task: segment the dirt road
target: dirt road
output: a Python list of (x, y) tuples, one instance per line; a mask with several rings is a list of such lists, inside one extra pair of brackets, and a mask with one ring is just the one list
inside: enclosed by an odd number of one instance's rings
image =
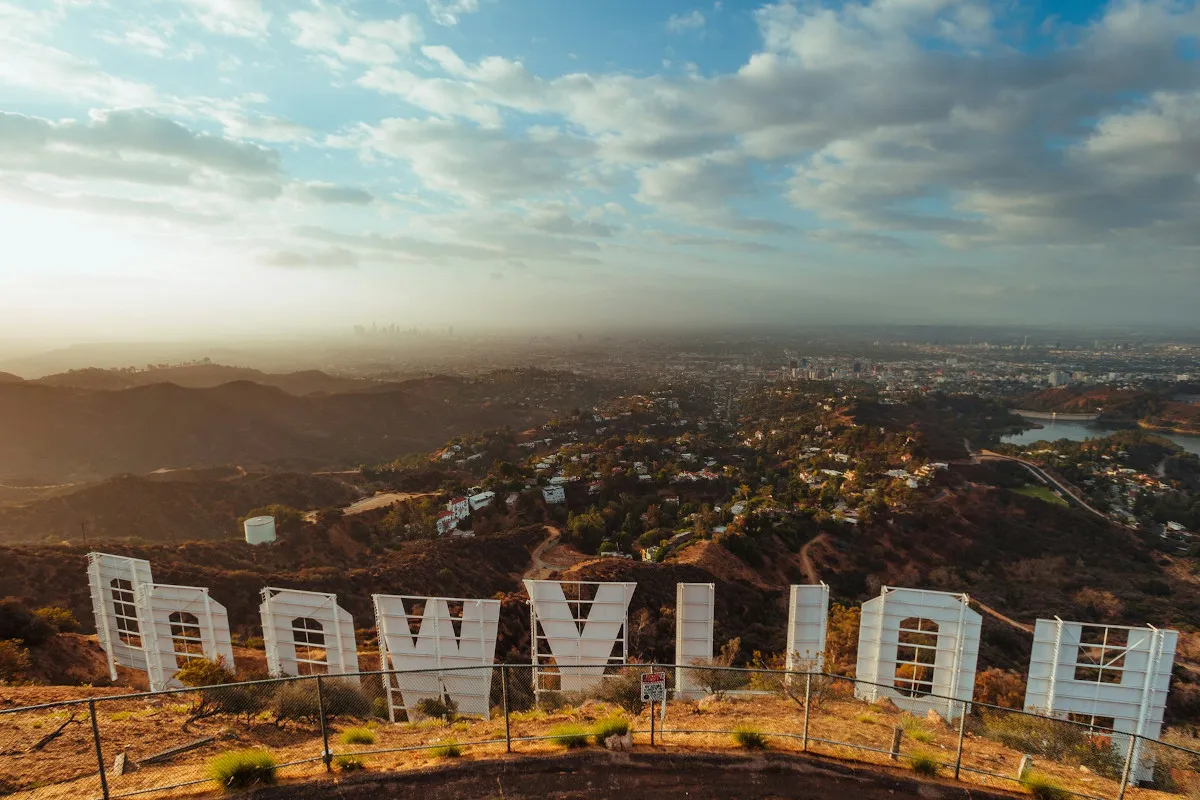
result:
[(802, 569), (809, 584), (815, 585), (820, 582), (819, 575), (809, 553), (810, 550), (815, 544), (828, 542), (828, 534), (822, 532), (805, 544), (802, 547), (799, 553)]

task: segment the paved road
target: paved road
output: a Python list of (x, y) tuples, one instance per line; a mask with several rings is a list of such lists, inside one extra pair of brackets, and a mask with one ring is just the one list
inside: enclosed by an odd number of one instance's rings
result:
[(984, 450), (975, 455), (981, 461), (1008, 461), (1017, 463), (1022, 465), (1044, 483), (1058, 489), (1066, 501), (1074, 506), (1088, 511), (1099, 518), (1107, 522), (1113, 522), (1109, 517), (1089, 504), (1077, 495), (1072, 487), (1052, 476), (1036, 464), (1019, 458), (1007, 456), (989, 451)]

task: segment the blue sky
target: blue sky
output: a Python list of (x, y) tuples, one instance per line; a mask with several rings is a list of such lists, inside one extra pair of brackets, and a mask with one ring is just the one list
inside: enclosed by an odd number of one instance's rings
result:
[(851, 3), (604, 0), (320, 0), (0, 0), (0, 336), (44, 331), (84, 338), (330, 329), (371, 321), (466, 327), (754, 322), (1193, 323), (1200, 286), (1200, 14), (1194, 1), (1128, 0), (1112, 3), (897, 0)]

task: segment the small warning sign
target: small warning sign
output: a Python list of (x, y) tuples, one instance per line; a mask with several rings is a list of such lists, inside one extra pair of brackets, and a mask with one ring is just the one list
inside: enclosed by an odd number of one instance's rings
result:
[(664, 703), (666, 699), (666, 693), (667, 685), (665, 672), (654, 672), (652, 673), (646, 673), (641, 675), (641, 699), (645, 702), (651, 702)]

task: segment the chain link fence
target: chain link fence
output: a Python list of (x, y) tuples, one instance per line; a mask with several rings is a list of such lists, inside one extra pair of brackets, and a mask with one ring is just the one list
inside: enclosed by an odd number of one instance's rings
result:
[[(589, 667), (517, 664), (422, 671), (310, 676), (127, 695), (0, 710), (0, 798), (60, 798), (163, 797), (182, 787), (238, 789), (263, 783), (369, 770), (401, 770), (455, 759), (554, 752), (577, 747), (648, 747), (702, 751), (737, 749), (804, 753), (915, 771), (998, 789), (1022, 788), (1041, 798), (1083, 797), (1104, 800), (1171, 795), (1200, 800), (1200, 739), (1168, 732), (1158, 741), (1105, 730), (1094, 724), (930, 695), (881, 700), (895, 690), (836, 675), (772, 670), (637, 664)], [(640, 678), (648, 672), (666, 672), (668, 703), (643, 702)]]

